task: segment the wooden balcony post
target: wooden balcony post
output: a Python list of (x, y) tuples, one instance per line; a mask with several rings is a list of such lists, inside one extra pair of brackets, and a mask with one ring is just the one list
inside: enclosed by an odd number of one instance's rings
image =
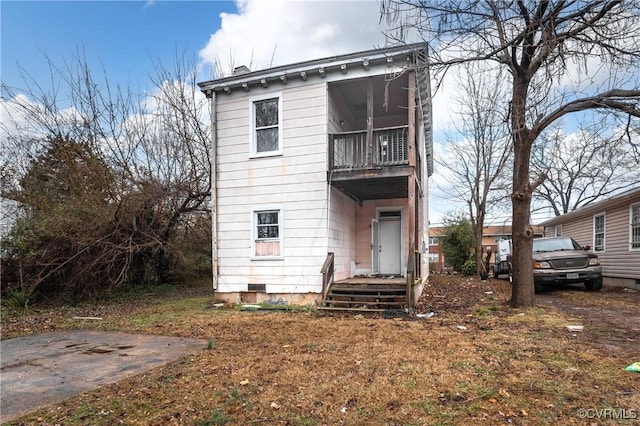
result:
[(416, 167), (416, 136), (415, 138), (416, 130), (416, 103), (415, 99), (416, 93), (416, 89), (415, 72), (411, 71), (408, 75), (408, 130), (407, 139), (408, 153), (409, 167)]
[(366, 137), (367, 155), (366, 159), (367, 163), (366, 167), (372, 167), (374, 163), (373, 162), (373, 130), (374, 126), (373, 119), (373, 111), (374, 107), (373, 102), (373, 78), (368, 76), (367, 81), (367, 130)]

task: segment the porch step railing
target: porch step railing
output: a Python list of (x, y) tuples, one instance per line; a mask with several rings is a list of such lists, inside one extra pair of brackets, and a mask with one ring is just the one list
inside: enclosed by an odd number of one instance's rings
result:
[(333, 252), (329, 252), (321, 269), (322, 276), (323, 278), (322, 282), (322, 286), (323, 300), (325, 300), (334, 278), (334, 259), (335, 257)]
[(408, 154), (408, 126), (403, 126), (378, 129), (374, 130), (371, 144), (367, 143), (367, 131), (360, 131), (337, 133), (329, 135), (330, 163), (330, 170), (368, 169), (389, 166), (408, 165), (409, 161)]

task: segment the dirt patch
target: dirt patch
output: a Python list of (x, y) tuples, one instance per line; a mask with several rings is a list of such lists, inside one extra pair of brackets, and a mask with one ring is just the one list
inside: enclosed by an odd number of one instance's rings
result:
[(618, 352), (621, 356), (629, 358), (637, 357), (640, 344), (640, 314), (638, 310), (640, 303), (640, 291), (632, 289), (616, 287), (604, 287), (600, 292), (589, 292), (580, 287), (575, 286), (541, 293), (537, 297), (538, 306), (552, 306), (563, 311), (568, 315), (579, 319), (584, 328), (584, 333), (591, 339), (593, 343), (609, 350)]
[[(640, 375), (623, 371), (625, 366), (637, 359), (638, 337), (634, 327), (625, 316), (615, 333), (605, 334), (604, 320), (586, 321), (594, 317), (588, 309), (603, 304), (612, 315), (616, 310), (637, 317), (637, 298), (626, 293), (566, 291), (540, 295), (537, 307), (525, 310), (509, 308), (510, 284), (501, 280), (482, 281), (453, 276), (432, 276), (420, 301), (419, 314), (433, 312), (433, 316), (342, 314), (327, 315), (312, 311), (274, 312), (244, 312), (212, 309), (212, 297), (205, 294), (179, 298), (147, 298), (145, 304), (128, 303), (125, 315), (115, 306), (84, 306), (62, 311), (53, 309), (3, 323), (5, 335), (40, 331), (45, 324), (50, 329), (79, 328), (69, 317), (103, 315), (104, 321), (82, 323), (83, 328), (192, 337), (206, 340), (209, 348), (181, 361), (171, 363), (44, 408), (20, 418), (15, 424), (113, 425), (117, 423), (155, 425), (178, 424), (202, 425), (245, 424), (325, 425), (518, 424), (618, 424), (618, 420), (595, 415), (608, 412), (629, 417), (640, 411)], [(569, 324), (584, 324), (584, 331), (575, 334), (564, 328)], [(607, 346), (613, 342), (622, 350), (611, 351)]]

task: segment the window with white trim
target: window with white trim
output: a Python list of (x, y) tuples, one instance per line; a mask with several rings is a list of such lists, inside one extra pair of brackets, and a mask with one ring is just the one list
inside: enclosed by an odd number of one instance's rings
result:
[(630, 206), (630, 250), (640, 250), (640, 204)]
[(439, 237), (429, 237), (429, 245), (439, 245)]
[(267, 96), (258, 98), (252, 98), (250, 103), (251, 113), (251, 156), (254, 157), (277, 155), (282, 153), (282, 117), (281, 96), (271, 94)]
[(605, 252), (606, 222), (606, 218), (605, 214), (601, 214), (593, 217), (593, 230), (594, 242), (593, 247), (594, 252)]
[(253, 255), (257, 258), (280, 258), (282, 255), (282, 225), (283, 217), (281, 209), (274, 209), (270, 210), (257, 210), (253, 212)]
[(558, 237), (562, 236), (562, 225), (556, 225), (555, 228), (555, 236)]

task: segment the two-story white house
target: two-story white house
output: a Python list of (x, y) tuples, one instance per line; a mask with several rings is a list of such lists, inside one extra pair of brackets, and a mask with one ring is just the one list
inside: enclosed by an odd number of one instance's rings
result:
[[(284, 302), (300, 304), (314, 303), (341, 308), (367, 307), (373, 309), (413, 304), (428, 273), (427, 179), (433, 172), (430, 91), (426, 44), (421, 43), (361, 52), (256, 71), (239, 66), (234, 75), (198, 84), (211, 103), (213, 176), (212, 217), (214, 285), (217, 297), (232, 302)], [(342, 297), (335, 296), (339, 286), (354, 290)], [(385, 298), (385, 292), (394, 286), (402, 290)]]

